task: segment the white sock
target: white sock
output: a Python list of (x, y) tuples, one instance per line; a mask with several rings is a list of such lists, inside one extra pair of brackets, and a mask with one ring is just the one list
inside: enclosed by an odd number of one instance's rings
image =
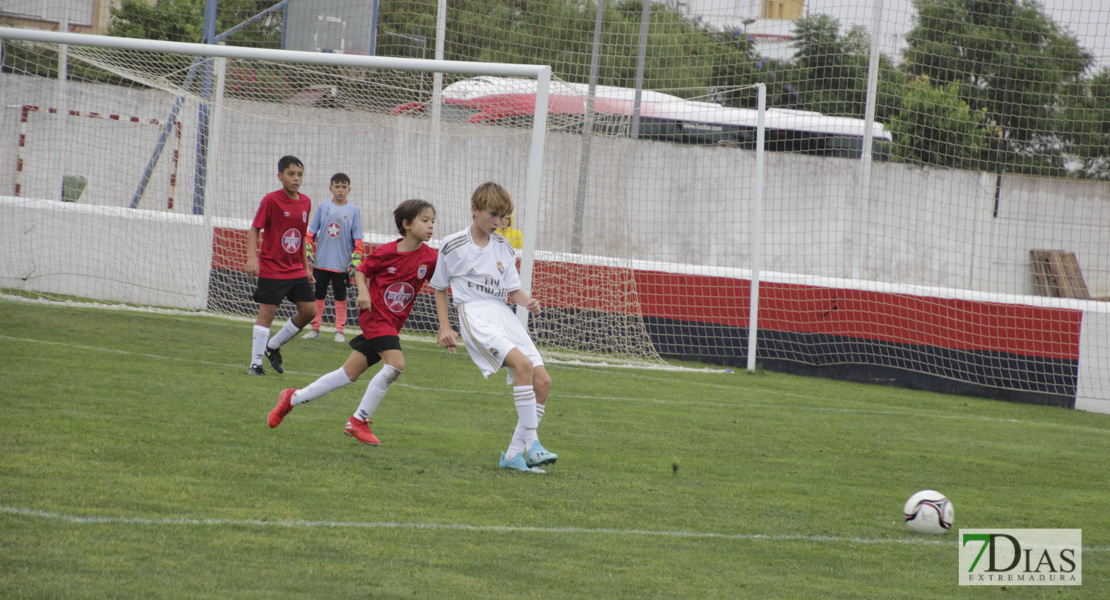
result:
[(298, 327), (293, 323), (292, 318), (285, 323), (280, 331), (271, 338), (267, 344), (267, 347), (271, 349), (278, 349), (300, 332), (301, 328)]
[(307, 387), (295, 391), (291, 400), (291, 405), (296, 406), (305, 403), (323, 396), (335, 390), (353, 383), (348, 377), (344, 369), (342, 367), (332, 372), (327, 373), (319, 378)]
[(371, 380), (357, 410), (353, 416), (359, 420), (368, 422), (387, 392), (389, 387), (399, 376), (403, 372), (385, 363), (382, 368)]
[(533, 385), (514, 386), (514, 402), (518, 415), (518, 422), (514, 431), (512, 440), (505, 454), (506, 458), (511, 458), (525, 451), (532, 443), (538, 439), (536, 431), (538, 425), (537, 418), (535, 395)]
[(536, 405), (537, 421), (537, 428), (542, 420), (545, 412), (545, 405), (537, 403)]
[(270, 334), (270, 329), (256, 324), (253, 326), (252, 337), (252, 353), (251, 366), (261, 366), (268, 338)]

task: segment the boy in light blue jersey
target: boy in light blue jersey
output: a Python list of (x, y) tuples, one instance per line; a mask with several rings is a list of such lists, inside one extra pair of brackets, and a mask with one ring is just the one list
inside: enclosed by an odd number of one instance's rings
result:
[(333, 196), (332, 200), (319, 205), (308, 228), (308, 243), (314, 245), (314, 264), (316, 315), (311, 324), (311, 330), (304, 338), (309, 339), (318, 338), (329, 285), (331, 285), (335, 301), (336, 342), (345, 342), (344, 329), (347, 318), (347, 292), (351, 274), (361, 264), (363, 249), (363, 233), (359, 208), (347, 200), (350, 189), (350, 179), (345, 173), (337, 173), (331, 177), (330, 190)]

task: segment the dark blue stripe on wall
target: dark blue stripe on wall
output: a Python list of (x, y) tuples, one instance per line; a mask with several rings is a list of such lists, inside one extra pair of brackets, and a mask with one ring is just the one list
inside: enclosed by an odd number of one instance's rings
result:
[[(1019, 355), (993, 351), (973, 351), (816, 334), (760, 330), (756, 361), (759, 368), (772, 371), (850, 381), (871, 383), (1012, 401), (1073, 408), (1078, 385), (1078, 362), (1072, 360)], [(737, 369), (747, 368), (747, 329), (645, 317), (648, 331), (659, 352), (666, 357), (722, 365)]]

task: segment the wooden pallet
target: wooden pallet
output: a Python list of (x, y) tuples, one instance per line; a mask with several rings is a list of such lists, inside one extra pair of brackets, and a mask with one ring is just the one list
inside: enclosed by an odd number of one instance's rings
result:
[(1039, 294), (1046, 296), (1067, 298), (1090, 299), (1090, 295), (1074, 253), (1061, 250), (1030, 250), (1035, 284)]

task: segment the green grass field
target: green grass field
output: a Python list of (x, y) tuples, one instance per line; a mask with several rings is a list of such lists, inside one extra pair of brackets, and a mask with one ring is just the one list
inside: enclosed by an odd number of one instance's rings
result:
[[(540, 432), (545, 445), (561, 457), (545, 476), (503, 472), (496, 467), (516, 419), (509, 389), (499, 375), (484, 381), (464, 353), (452, 357), (426, 340), (404, 340), (408, 368), (374, 416), (381, 447), (362, 446), (341, 432), (371, 376), (293, 411), (278, 429), (268, 429), (265, 418), (283, 387), (302, 387), (341, 364), (350, 350), (329, 339), (291, 341), (283, 350), (286, 374), (248, 377), (250, 323), (231, 320), (6, 302), (0, 309), (0, 598), (786, 598), (1110, 598), (1110, 416), (769, 373), (667, 372), (549, 365), (555, 385)], [(1082, 528), (1082, 587), (960, 587), (956, 531), (936, 537), (911, 534), (902, 524), (902, 502), (922, 487), (946, 492), (956, 507), (956, 528)]]

